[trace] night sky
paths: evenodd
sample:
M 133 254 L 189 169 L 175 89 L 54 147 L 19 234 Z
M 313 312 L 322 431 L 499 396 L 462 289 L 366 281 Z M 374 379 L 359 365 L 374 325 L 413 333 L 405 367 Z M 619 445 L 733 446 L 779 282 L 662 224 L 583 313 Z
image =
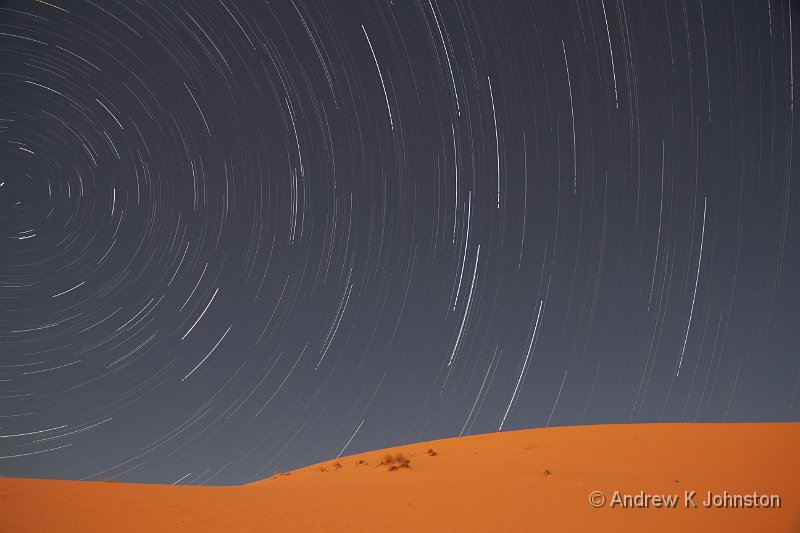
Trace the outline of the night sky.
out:
M 0 475 L 189 484 L 238 484 L 341 455 L 429 439 L 545 426 L 647 422 L 800 421 L 800 333 L 800 147 L 797 140 L 800 9 L 785 0 L 376 1 L 165 1 L 0 1 Z

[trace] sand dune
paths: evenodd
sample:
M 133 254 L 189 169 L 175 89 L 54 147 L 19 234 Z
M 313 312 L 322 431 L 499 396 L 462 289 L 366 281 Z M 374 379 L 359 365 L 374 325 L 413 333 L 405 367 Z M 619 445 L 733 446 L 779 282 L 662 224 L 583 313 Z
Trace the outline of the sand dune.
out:
M 199 487 L 0 478 L 0 532 L 67 532 L 352 531 L 378 532 L 401 531 L 546 531 L 726 531 L 800 532 L 800 423 L 780 424 L 667 424 L 594 426 L 536 429 L 440 440 L 359 454 L 329 461 L 240 487 Z M 709 490 L 729 508 L 704 507 Z M 590 504 L 591 492 L 602 491 L 606 501 L 600 508 Z M 385 455 L 403 454 L 409 462 L 406 468 L 394 458 L 388 465 Z M 694 508 L 685 497 L 694 490 Z M 760 507 L 732 508 L 749 502 Z M 752 500 L 753 492 L 768 496 Z

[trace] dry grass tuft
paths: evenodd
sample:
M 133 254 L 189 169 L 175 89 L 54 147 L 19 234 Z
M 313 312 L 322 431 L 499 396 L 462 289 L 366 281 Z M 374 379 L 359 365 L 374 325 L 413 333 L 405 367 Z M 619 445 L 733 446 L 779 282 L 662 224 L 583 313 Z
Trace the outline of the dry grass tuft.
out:
M 400 452 L 394 455 L 390 454 L 386 454 L 380 464 L 382 466 L 388 466 L 390 471 L 397 470 L 403 468 L 410 468 L 410 459 Z

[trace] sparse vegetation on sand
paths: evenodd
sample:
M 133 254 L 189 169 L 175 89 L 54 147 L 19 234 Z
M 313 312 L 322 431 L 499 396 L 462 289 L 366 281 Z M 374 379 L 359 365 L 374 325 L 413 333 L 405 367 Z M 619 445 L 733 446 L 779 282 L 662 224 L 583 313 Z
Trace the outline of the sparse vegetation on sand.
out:
M 410 459 L 400 452 L 396 454 L 386 454 L 379 466 L 388 466 L 390 471 L 397 470 L 403 468 L 410 468 Z

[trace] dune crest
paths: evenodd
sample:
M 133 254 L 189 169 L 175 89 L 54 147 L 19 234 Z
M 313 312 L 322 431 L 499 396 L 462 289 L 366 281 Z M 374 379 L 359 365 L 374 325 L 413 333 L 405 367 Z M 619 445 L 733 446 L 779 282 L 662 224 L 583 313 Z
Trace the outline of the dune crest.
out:
M 599 531 L 800 531 L 800 453 L 800 423 L 760 423 L 756 424 L 648 424 L 566 427 L 515 431 L 440 440 L 363 453 L 320 463 L 239 487 L 198 487 L 0 478 L 0 532 L 53 531 L 193 531 Z

